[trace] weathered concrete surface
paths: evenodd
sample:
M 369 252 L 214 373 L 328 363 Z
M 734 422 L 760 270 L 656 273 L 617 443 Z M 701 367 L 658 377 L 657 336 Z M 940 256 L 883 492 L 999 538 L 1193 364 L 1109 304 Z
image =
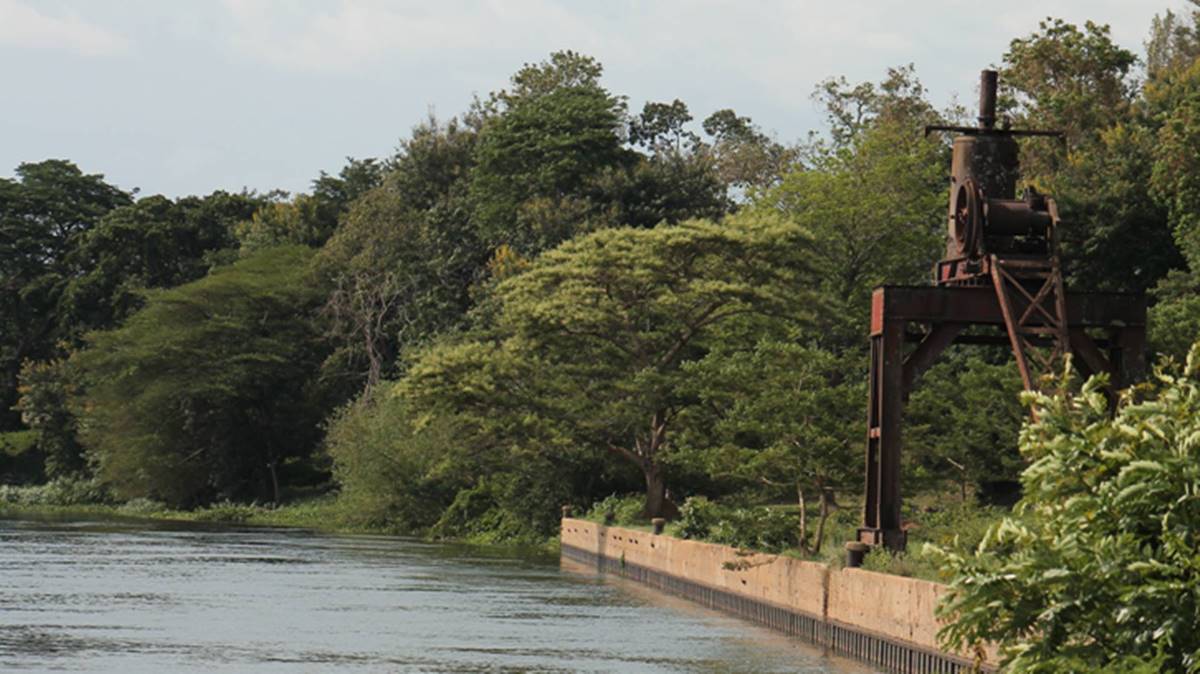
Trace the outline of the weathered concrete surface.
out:
M 936 636 L 942 624 L 936 617 L 934 609 L 947 588 L 939 583 L 855 569 L 831 569 L 823 564 L 761 553 L 745 554 L 731 547 L 680 539 L 570 518 L 562 520 L 561 542 L 567 546 L 735 594 L 856 630 L 929 651 L 940 651 Z M 987 664 L 993 667 L 997 661 L 995 649 L 988 649 Z
M 730 547 L 676 538 L 616 527 L 608 527 L 584 520 L 565 519 L 562 525 L 561 542 L 567 545 L 671 575 L 814 616 L 823 616 L 829 569 L 821 564 L 768 554 L 743 554 Z

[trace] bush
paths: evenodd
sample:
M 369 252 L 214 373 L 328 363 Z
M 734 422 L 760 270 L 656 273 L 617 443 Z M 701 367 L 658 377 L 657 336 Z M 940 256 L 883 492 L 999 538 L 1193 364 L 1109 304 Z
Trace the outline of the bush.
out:
M 454 499 L 455 491 L 453 481 L 443 476 L 447 451 L 457 440 L 454 427 L 443 419 L 436 419 L 420 430 L 416 429 L 402 400 L 391 394 L 391 384 L 383 381 L 371 402 L 355 401 L 340 409 L 328 424 L 325 446 L 334 463 L 334 475 L 341 488 L 341 498 L 348 507 L 344 509 L 355 525 L 411 533 L 423 532 L 436 523 Z
M 91 505 L 112 503 L 112 497 L 106 488 L 97 481 L 68 478 L 59 478 L 42 485 L 17 487 L 9 485 L 0 485 L 0 502 L 17 505 L 36 506 L 64 506 Z
M 530 493 L 514 475 L 496 474 L 482 480 L 472 488 L 460 490 L 440 518 L 429 530 L 429 535 L 434 538 L 463 539 L 477 543 L 505 544 L 520 543 L 543 543 L 546 539 L 547 523 L 530 516 L 531 511 L 543 511 L 549 518 L 558 515 L 548 503 L 543 508 L 518 506 L 522 494 Z
M 988 641 L 998 643 L 1006 672 L 1069 671 L 1098 671 L 1128 656 L 1145 660 L 1161 657 L 1161 672 L 1194 672 L 1200 660 L 1200 540 L 1200 384 L 1200 343 L 1193 346 L 1185 370 L 1159 370 L 1154 380 L 1122 398 L 1113 417 L 1101 377 L 1090 380 L 1078 395 L 1026 395 L 1038 417 L 1021 432 L 1021 450 L 1029 464 L 1022 475 L 1023 499 L 1017 508 L 1024 518 L 1006 518 L 991 527 L 976 550 L 968 554 L 926 546 L 955 576 L 940 615 L 953 621 L 942 634 L 948 646 L 969 646 Z
M 134 516 L 155 514 L 165 512 L 168 508 L 164 503 L 146 498 L 134 498 L 122 504 L 118 507 L 118 512 L 124 515 Z
M 589 512 L 585 515 L 585 519 L 597 522 L 621 526 L 626 525 L 643 524 L 647 521 L 643 516 L 645 497 L 639 494 L 619 495 L 613 494 L 595 503 Z
M 195 511 L 193 520 L 203 522 L 214 522 L 238 524 L 247 522 L 264 509 L 256 504 L 240 504 L 227 501 L 215 503 L 203 509 Z
M 797 544 L 798 526 L 798 516 L 787 513 L 781 510 L 765 507 L 739 508 L 726 512 L 712 529 L 710 540 L 722 544 L 771 552 L 780 552 Z
M 713 528 L 721 518 L 721 507 L 702 496 L 694 496 L 686 499 L 680 508 L 680 517 L 676 524 L 676 534 L 685 539 L 705 539 L 710 536 Z

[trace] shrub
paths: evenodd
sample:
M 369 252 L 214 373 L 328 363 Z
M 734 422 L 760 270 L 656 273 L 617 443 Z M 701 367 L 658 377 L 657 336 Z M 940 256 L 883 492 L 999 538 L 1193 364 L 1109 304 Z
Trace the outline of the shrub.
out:
M 645 523 L 647 521 L 643 516 L 645 497 L 637 494 L 621 495 L 613 494 L 595 503 L 585 518 L 593 521 L 617 525 L 629 525 Z
M 725 513 L 712 529 L 710 539 L 716 543 L 771 552 L 780 552 L 797 544 L 798 516 L 790 514 L 778 509 L 763 507 L 733 509 Z
M 528 508 L 512 506 L 518 499 L 515 492 L 528 492 L 513 475 L 497 474 L 484 479 L 471 488 L 460 490 L 439 519 L 429 530 L 429 535 L 435 538 L 464 539 L 477 543 L 540 543 L 545 541 L 546 525 L 527 517 Z M 542 509 L 551 516 L 556 515 L 552 506 L 547 505 Z
M 457 442 L 454 426 L 440 417 L 417 431 L 403 400 L 391 394 L 392 383 L 383 382 L 371 401 L 355 401 L 338 410 L 328 423 L 325 448 L 334 461 L 334 475 L 341 488 L 341 497 L 347 506 L 345 510 L 355 525 L 412 533 L 424 531 L 434 524 L 454 499 L 454 481 L 444 477 L 448 448 Z
M 694 496 L 686 499 L 680 508 L 680 517 L 676 524 L 676 534 L 685 539 L 705 539 L 709 537 L 713 528 L 720 519 L 721 508 L 717 504 L 702 496 Z
M 968 554 L 928 547 L 956 576 L 940 613 L 953 621 L 942 634 L 947 646 L 970 646 L 990 640 L 999 643 L 1006 672 L 1099 671 L 1129 656 L 1149 662 L 1159 656 L 1162 672 L 1194 672 L 1200 665 L 1200 551 L 1200 401 L 1200 342 L 1193 347 L 1184 370 L 1162 370 L 1135 394 L 1124 394 L 1113 417 L 1102 378 L 1089 380 L 1078 395 L 1025 395 L 1038 417 L 1021 432 L 1021 450 L 1029 464 L 1022 476 L 1024 496 L 1018 507 L 1025 519 L 1006 518 L 990 528 L 975 552 Z
M 17 505 L 38 506 L 67 506 L 105 504 L 112 502 L 112 497 L 105 487 L 96 481 L 71 478 L 59 478 L 42 485 L 34 486 L 22 486 L 0 485 L 0 502 Z
M 167 510 L 167 506 L 161 502 L 146 498 L 134 498 L 120 505 L 117 510 L 122 514 L 134 516 L 141 515 L 149 515 L 163 512 Z
M 247 522 L 263 509 L 256 504 L 241 504 L 228 501 L 223 501 L 194 512 L 194 520 L 204 522 L 214 522 L 238 524 Z

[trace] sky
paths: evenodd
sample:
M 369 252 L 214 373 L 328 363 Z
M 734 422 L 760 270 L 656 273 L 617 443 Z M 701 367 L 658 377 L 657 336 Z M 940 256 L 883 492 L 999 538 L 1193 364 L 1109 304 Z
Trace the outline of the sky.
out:
M 999 62 L 1011 39 L 1027 36 L 1048 16 L 1110 25 L 1115 42 L 1140 54 L 1153 17 L 1169 9 L 1183 11 L 1187 0 L 1015 0 L 991 5 L 957 0 L 476 0 L 0 0 L 0 176 L 10 177 L 21 162 L 65 158 L 125 189 L 176 196 L 242 189 L 304 191 L 321 170 L 336 173 L 349 157 L 385 157 L 431 112 L 444 119 L 465 111 L 473 96 L 500 89 L 522 64 L 544 60 L 554 50 L 571 49 L 593 56 L 605 66 L 603 84 L 638 110 L 647 101 L 684 100 L 698 120 L 718 109 L 733 108 L 785 142 L 800 139 L 824 122 L 810 93 L 829 76 L 844 76 L 852 82 L 879 81 L 890 67 L 912 63 L 935 105 L 974 101 L 979 70 Z

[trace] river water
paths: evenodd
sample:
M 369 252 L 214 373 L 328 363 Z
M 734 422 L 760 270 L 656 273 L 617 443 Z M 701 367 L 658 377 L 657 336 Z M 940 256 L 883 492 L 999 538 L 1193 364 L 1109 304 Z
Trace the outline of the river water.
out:
M 771 632 L 553 556 L 387 537 L 319 535 L 295 530 L 215 528 L 67 521 L 0 520 L 0 671 L 211 672 L 761 672 L 860 673 L 867 670 Z

